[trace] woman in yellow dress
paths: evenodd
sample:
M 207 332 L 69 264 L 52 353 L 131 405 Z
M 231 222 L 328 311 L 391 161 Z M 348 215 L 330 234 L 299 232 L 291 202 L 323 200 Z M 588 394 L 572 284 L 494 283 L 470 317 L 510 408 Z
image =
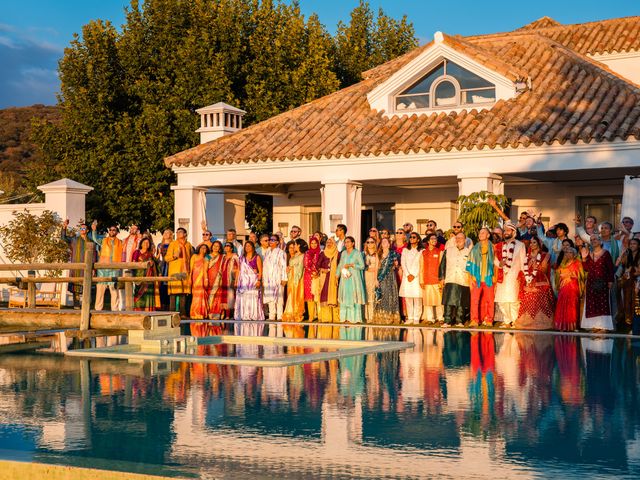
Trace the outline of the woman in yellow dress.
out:
M 189 310 L 187 307 L 188 296 L 191 292 L 190 265 L 190 261 L 193 250 L 192 246 L 187 240 L 187 233 L 185 229 L 181 227 L 176 230 L 176 239 L 170 243 L 164 258 L 168 265 L 168 275 L 171 276 L 183 273 L 182 277 L 168 282 L 168 288 L 170 299 L 170 309 L 179 312 L 182 318 L 187 318 Z

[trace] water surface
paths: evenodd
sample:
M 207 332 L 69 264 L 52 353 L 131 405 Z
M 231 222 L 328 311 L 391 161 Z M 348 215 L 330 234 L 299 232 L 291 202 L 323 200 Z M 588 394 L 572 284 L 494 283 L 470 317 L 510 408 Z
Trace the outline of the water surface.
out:
M 417 345 L 414 349 L 286 367 L 257 367 L 176 363 L 157 373 L 151 364 L 99 359 L 87 360 L 40 353 L 0 355 L 0 458 L 65 464 L 197 478 L 484 478 L 640 478 L 640 344 L 630 340 L 525 333 L 451 332 L 423 329 L 352 330 L 340 333 L 353 339 L 358 331 L 362 338 L 411 341 Z M 235 349 L 214 354 L 237 355 Z M 265 356 L 290 352 L 262 352 Z

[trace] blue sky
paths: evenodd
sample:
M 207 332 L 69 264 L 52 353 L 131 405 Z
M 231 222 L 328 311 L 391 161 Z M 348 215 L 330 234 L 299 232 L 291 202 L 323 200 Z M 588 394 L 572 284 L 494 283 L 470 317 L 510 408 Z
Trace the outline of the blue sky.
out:
M 36 103 L 55 104 L 59 83 L 56 72 L 57 63 L 74 32 L 79 32 L 84 24 L 93 19 L 108 20 L 120 27 L 124 20 L 124 7 L 130 3 L 125 0 L 0 0 L 0 108 L 29 105 Z M 391 16 L 400 17 L 405 13 L 414 24 L 417 35 L 423 43 L 431 39 L 434 32 L 440 30 L 447 33 L 467 35 L 511 30 L 545 15 L 549 16 L 562 23 L 576 23 L 623 16 L 640 15 L 640 0 L 540 0 L 532 1 L 504 0 L 459 0 L 455 3 L 451 0 L 369 0 L 374 9 L 381 7 Z M 350 10 L 358 4 L 358 0 L 299 0 L 304 14 L 316 12 L 326 27 L 333 32 L 338 20 L 348 20 Z

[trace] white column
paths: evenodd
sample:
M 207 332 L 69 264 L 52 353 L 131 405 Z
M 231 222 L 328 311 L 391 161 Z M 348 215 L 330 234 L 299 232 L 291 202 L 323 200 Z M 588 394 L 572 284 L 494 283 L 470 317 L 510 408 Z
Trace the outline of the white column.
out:
M 322 182 L 321 195 L 322 193 L 322 219 L 323 231 L 330 235 L 335 235 L 336 224 L 343 224 L 348 227 L 348 231 L 347 235 L 353 236 L 356 241 L 356 246 L 360 245 L 361 210 L 362 204 L 362 184 L 349 180 L 326 180 Z
M 85 214 L 85 202 L 86 196 L 93 188 L 66 178 L 60 180 L 36 187 L 45 194 L 45 208 L 58 214 L 62 220 L 69 218 L 71 227 L 77 225 L 79 221 L 86 221 Z
M 496 194 L 504 194 L 504 184 L 501 176 L 490 173 L 465 173 L 458 175 L 459 195 L 468 195 L 475 192 L 486 191 Z
M 195 247 L 201 242 L 202 238 L 201 224 L 205 217 L 206 200 L 205 195 L 207 188 L 202 187 L 173 185 L 171 188 L 174 192 L 174 219 L 175 229 L 181 227 L 187 229 L 187 239 Z

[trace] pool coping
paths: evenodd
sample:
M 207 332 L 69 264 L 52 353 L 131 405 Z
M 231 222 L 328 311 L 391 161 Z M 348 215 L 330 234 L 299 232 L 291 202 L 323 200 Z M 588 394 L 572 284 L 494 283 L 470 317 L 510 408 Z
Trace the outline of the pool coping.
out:
M 267 359 L 252 357 L 211 357 L 176 353 L 166 354 L 139 351 L 139 345 L 123 345 L 107 347 L 69 350 L 64 354 L 68 356 L 90 358 L 104 358 L 169 362 L 179 362 L 263 367 L 283 367 L 337 359 L 348 357 L 408 349 L 416 346 L 410 342 L 394 341 L 311 339 L 302 339 L 282 337 L 219 335 L 198 338 L 198 345 L 237 344 L 264 346 L 335 347 L 337 351 L 302 354 L 295 354 L 282 358 Z

